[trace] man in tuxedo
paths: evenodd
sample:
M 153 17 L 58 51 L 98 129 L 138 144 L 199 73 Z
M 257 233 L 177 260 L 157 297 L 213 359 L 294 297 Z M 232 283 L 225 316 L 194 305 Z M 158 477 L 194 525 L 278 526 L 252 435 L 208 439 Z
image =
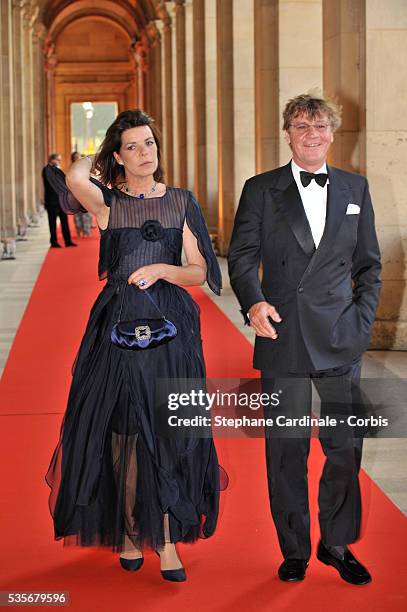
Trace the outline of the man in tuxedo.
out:
M 340 122 L 340 109 L 328 100 L 307 95 L 300 95 L 288 102 L 283 114 L 285 137 L 292 151 L 292 160 L 286 165 L 251 178 L 245 183 L 235 220 L 228 259 L 231 284 L 239 300 L 244 318 L 255 330 L 254 367 L 261 370 L 262 390 L 282 392 L 279 412 L 292 417 L 310 415 L 312 380 L 321 398 L 321 416 L 334 413 L 348 416 L 354 410 L 359 385 L 362 355 L 368 345 L 380 291 L 380 254 L 375 230 L 374 217 L 367 181 L 361 176 L 326 165 L 328 151 Z M 353 584 L 365 584 L 371 581 L 370 573 L 354 556 L 347 546 L 359 537 L 361 506 L 358 474 L 361 460 L 362 439 L 347 429 L 337 427 L 319 434 L 325 460 L 318 496 L 321 538 L 316 555 L 320 561 L 335 568 L 343 579 Z M 310 427 L 296 428 L 293 434 L 266 430 L 266 457 L 271 510 L 284 560 L 278 571 L 280 579 L 292 582 L 304 579 L 311 552 L 307 473 Z
M 64 178 L 64 173 L 60 170 L 61 154 L 54 153 L 49 156 L 47 165 L 43 168 L 42 173 L 44 188 L 44 205 L 47 211 L 50 231 L 50 243 L 52 248 L 62 248 L 57 239 L 57 217 L 59 217 L 63 236 L 66 247 L 78 246 L 72 241 L 67 216 L 60 207 L 59 200 L 57 192 L 53 189 L 50 177 L 50 173 L 57 169 Z

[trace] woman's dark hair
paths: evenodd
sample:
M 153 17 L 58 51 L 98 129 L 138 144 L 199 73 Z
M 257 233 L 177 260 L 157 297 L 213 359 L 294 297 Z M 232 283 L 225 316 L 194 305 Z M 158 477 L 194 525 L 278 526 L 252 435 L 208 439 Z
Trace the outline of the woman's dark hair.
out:
M 107 130 L 105 137 L 94 160 L 94 167 L 98 173 L 101 181 L 107 185 L 116 186 L 125 180 L 123 169 L 117 162 L 113 155 L 114 151 L 119 153 L 122 143 L 121 137 L 124 131 L 135 127 L 144 126 L 149 126 L 154 137 L 157 148 L 158 165 L 154 175 L 154 180 L 158 182 L 162 181 L 164 174 L 161 162 L 161 141 L 159 131 L 152 118 L 140 109 L 122 111 Z

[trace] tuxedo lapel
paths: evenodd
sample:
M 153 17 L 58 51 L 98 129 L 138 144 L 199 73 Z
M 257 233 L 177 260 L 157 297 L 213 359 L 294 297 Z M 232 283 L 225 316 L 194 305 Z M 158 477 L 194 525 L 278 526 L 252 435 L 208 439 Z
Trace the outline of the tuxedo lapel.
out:
M 328 168 L 328 172 L 329 180 L 327 198 L 327 214 L 324 232 L 319 247 L 318 251 L 328 246 L 334 241 L 340 226 L 345 217 L 348 203 L 352 201 L 352 195 L 348 186 L 342 182 L 334 168 Z
M 273 198 L 277 204 L 280 204 L 280 209 L 284 214 L 289 225 L 299 244 L 307 256 L 311 257 L 315 250 L 315 246 L 310 227 L 295 180 L 292 173 L 291 164 L 282 167 L 282 171 L 273 191 Z

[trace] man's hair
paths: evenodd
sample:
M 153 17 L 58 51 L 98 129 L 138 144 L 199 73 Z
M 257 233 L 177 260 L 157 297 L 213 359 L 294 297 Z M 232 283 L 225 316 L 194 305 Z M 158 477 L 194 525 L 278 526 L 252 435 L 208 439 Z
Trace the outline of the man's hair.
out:
M 326 97 L 317 97 L 311 94 L 301 94 L 289 100 L 283 112 L 283 120 L 284 118 L 283 130 L 288 130 L 291 124 L 292 120 L 298 116 L 305 114 L 310 119 L 314 120 L 326 115 L 333 131 L 337 130 L 341 124 L 341 115 L 342 107 L 332 100 Z
M 48 162 L 50 162 L 54 160 L 57 160 L 60 156 L 60 154 L 58 153 L 53 153 L 49 155 Z

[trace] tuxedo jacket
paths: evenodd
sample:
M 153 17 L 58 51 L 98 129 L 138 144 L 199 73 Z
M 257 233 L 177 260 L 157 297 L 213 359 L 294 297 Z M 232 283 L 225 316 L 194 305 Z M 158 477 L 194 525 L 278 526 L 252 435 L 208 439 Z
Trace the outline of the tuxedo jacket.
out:
M 65 179 L 65 175 L 64 172 L 55 166 L 50 166 L 52 165 L 48 164 L 42 169 L 42 175 L 44 187 L 44 205 L 47 210 L 51 209 L 58 210 L 60 207 L 58 194 L 55 190 L 52 185 L 53 179 L 52 173 L 61 173 L 61 178 Z
M 310 369 L 318 371 L 342 366 L 350 363 L 364 352 L 368 345 L 380 291 L 380 253 L 375 229 L 374 216 L 367 180 L 362 176 L 328 166 L 329 178 L 325 230 L 317 250 L 290 164 L 251 178 L 244 185 L 234 224 L 228 259 L 230 280 L 247 321 L 247 311 L 257 302 L 266 301 L 274 305 L 282 318 L 282 323 L 272 323 L 278 334 L 277 340 L 256 336 L 253 367 L 260 369 L 270 369 L 280 372 L 305 372 Z M 306 359 L 312 363 L 304 365 Z

